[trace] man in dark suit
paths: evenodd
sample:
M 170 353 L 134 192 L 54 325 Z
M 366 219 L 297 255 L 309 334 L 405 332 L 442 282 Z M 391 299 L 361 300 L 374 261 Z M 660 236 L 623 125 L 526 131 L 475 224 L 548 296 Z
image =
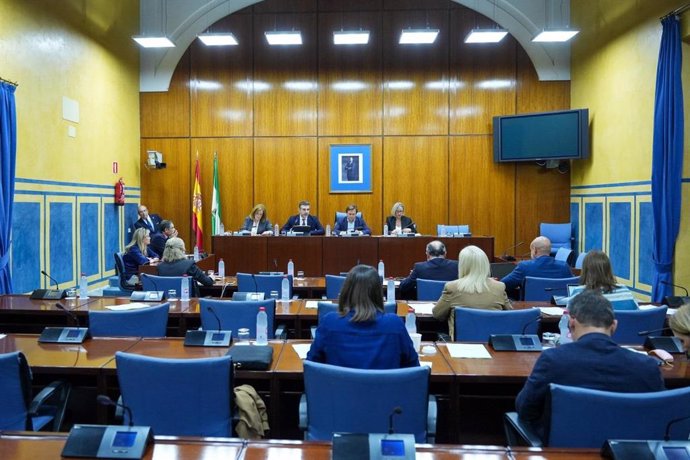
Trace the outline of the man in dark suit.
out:
M 337 220 L 334 226 L 334 235 L 347 234 L 371 235 L 371 231 L 362 217 L 356 215 L 358 211 L 356 204 L 350 204 L 346 209 L 346 215 L 340 219 Z
M 549 239 L 543 236 L 539 236 L 533 240 L 530 246 L 531 260 L 519 262 L 513 271 L 500 280 L 505 284 L 507 293 L 509 297 L 515 300 L 519 300 L 519 290 L 522 286 L 526 276 L 548 278 L 567 278 L 573 276 L 571 269 L 565 262 L 559 261 L 550 256 L 551 247 L 551 243 Z
M 170 238 L 179 236 L 173 222 L 169 220 L 163 220 L 158 227 L 158 232 L 151 235 L 151 241 L 150 245 L 153 250 L 162 257 L 166 242 Z
M 458 278 L 458 262 L 455 260 L 450 260 L 446 259 L 446 246 L 440 241 L 432 241 L 426 245 L 426 253 L 427 261 L 416 263 L 408 277 L 401 281 L 400 288 L 400 294 L 402 299 L 411 300 L 416 300 L 417 296 L 416 291 L 416 279 L 426 279 L 444 281 L 451 281 Z
M 282 228 L 280 232 L 285 233 L 293 229 L 293 227 L 300 226 L 310 226 L 310 235 L 324 235 L 324 229 L 316 216 L 310 216 L 310 202 L 305 200 L 300 202 L 298 206 L 299 214 L 289 217 L 287 221 Z
M 147 207 L 144 205 L 140 205 L 138 208 L 139 219 L 133 223 L 133 231 L 139 228 L 145 228 L 149 230 L 152 235 L 159 231 L 159 226 L 162 220 L 160 216 L 156 214 L 149 214 Z
M 569 325 L 573 342 L 545 350 L 536 362 L 532 372 L 516 400 L 516 407 L 520 418 L 526 422 L 531 423 L 536 430 L 543 434 L 545 405 L 551 383 L 615 392 L 645 392 L 660 391 L 664 389 L 664 382 L 657 362 L 654 358 L 620 347 L 611 337 L 617 325 L 611 303 L 600 293 L 593 290 L 587 290 L 574 297 L 569 306 Z

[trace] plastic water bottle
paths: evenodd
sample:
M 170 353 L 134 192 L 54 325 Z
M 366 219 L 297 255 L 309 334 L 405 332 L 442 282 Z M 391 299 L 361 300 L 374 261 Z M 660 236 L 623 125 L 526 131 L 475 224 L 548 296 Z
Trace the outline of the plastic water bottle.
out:
M 391 302 L 395 301 L 395 282 L 393 278 L 389 278 L 387 282 L 387 302 Z
M 273 234 L 275 236 L 279 236 L 279 225 L 277 224 L 276 223 L 274 227 Z
M 89 298 L 88 297 L 88 281 L 86 277 L 85 273 L 81 273 L 81 276 L 79 282 L 79 297 L 83 299 Z
M 559 325 L 560 335 L 559 344 L 561 345 L 572 342 L 571 334 L 569 327 L 569 314 L 567 310 L 564 310 L 562 317 L 559 321 Z
M 195 244 L 194 249 L 194 261 L 197 262 L 200 260 L 199 248 Z
M 440 225 L 439 232 L 439 236 L 443 237 L 447 236 L 446 235 L 445 225 Z
M 330 224 L 327 224 L 325 230 L 325 236 L 331 236 L 331 229 Z
M 220 278 L 224 278 L 225 276 L 225 264 L 222 258 L 220 258 L 218 265 L 218 273 Z
M 406 316 L 405 325 L 406 329 L 410 335 L 417 332 L 416 323 L 416 316 L 414 310 L 410 307 Z
M 388 234 L 388 228 L 387 224 L 384 224 L 383 227 L 383 236 L 387 236 Z
M 378 274 L 379 276 L 382 280 L 385 279 L 385 266 L 383 260 L 380 260 L 378 264 Z
M 181 281 L 181 295 L 180 300 L 183 301 L 189 301 L 190 299 L 190 289 L 189 278 L 187 274 L 184 274 Z
M 256 345 L 268 345 L 267 334 L 267 315 L 264 307 L 260 307 L 259 311 L 257 315 L 256 328 Z
M 289 301 L 290 299 L 290 289 L 289 280 L 288 276 L 284 276 L 281 283 L 281 300 L 284 301 Z
M 219 228 L 219 235 L 224 235 L 225 233 L 224 224 L 221 222 L 220 221 Z
M 289 276 L 293 276 L 294 278 L 294 264 L 291 258 L 289 261 L 287 265 L 287 275 Z

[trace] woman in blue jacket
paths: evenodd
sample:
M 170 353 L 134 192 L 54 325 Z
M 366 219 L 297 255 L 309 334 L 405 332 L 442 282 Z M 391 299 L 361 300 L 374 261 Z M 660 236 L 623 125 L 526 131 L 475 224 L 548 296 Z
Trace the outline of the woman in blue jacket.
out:
M 151 241 L 150 230 L 146 228 L 137 228 L 134 233 L 130 242 L 125 248 L 125 252 L 123 256 L 123 260 L 125 267 L 125 279 L 127 284 L 134 285 L 139 282 L 138 274 L 139 266 L 148 264 L 159 261 L 159 255 L 152 250 L 149 246 Z

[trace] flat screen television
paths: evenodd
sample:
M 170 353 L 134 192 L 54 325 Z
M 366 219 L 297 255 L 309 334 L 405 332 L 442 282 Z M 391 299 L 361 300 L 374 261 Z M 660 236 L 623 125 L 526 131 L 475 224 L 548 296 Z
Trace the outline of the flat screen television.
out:
M 589 142 L 588 109 L 569 110 L 493 117 L 494 162 L 513 162 L 581 159 L 588 158 L 590 149 Z

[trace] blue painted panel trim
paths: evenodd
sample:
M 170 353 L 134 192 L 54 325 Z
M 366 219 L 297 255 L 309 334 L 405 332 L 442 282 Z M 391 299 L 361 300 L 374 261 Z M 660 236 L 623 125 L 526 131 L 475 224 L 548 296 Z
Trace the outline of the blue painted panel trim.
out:
M 587 197 L 617 197 L 626 196 L 624 197 L 631 196 L 650 196 L 652 191 L 640 191 L 638 192 L 626 192 L 604 193 L 582 194 L 571 194 L 571 197 L 578 197 L 582 198 Z
M 114 185 L 89 184 L 74 182 L 53 181 L 47 180 L 33 179 L 21 178 L 17 178 L 14 180 L 18 183 L 37 184 L 59 186 L 81 187 L 92 188 L 99 188 L 106 189 L 114 193 Z M 127 186 L 126 189 L 127 192 L 137 190 L 135 191 L 140 191 L 140 187 L 131 187 Z
M 38 191 L 16 190 L 14 194 L 21 195 L 30 195 L 34 196 L 38 195 L 47 196 L 66 196 L 73 197 L 77 196 L 82 197 L 94 197 L 98 198 L 109 197 L 112 195 L 110 193 L 106 194 L 102 193 L 93 193 L 69 192 L 43 191 Z M 133 197 L 138 198 L 138 196 L 133 196 Z
M 99 273 L 99 269 L 98 224 L 98 210 L 99 205 L 96 203 L 81 203 L 79 211 L 80 213 L 80 270 L 88 276 L 86 277 Z
M 584 203 L 585 221 L 585 244 L 584 251 L 588 251 L 594 249 L 603 249 L 603 203 Z
M 103 222 L 104 245 L 104 252 L 103 256 L 106 270 L 112 270 L 115 268 L 114 255 L 115 252 L 119 251 L 120 247 L 119 207 L 112 203 L 104 203 L 103 208 L 104 224 Z
M 575 190 L 578 189 L 589 189 L 611 187 L 625 187 L 630 186 L 651 185 L 651 181 L 635 181 L 633 182 L 616 183 L 602 184 L 580 185 L 576 186 L 571 186 L 571 189 Z
M 131 241 L 132 233 L 132 225 L 139 219 L 138 213 L 138 209 L 139 205 L 134 203 L 126 203 L 124 207 L 124 227 L 122 242 L 124 246 Z
M 639 243 L 638 266 L 638 279 L 640 283 L 652 285 L 653 279 L 653 261 L 652 257 L 653 251 L 653 236 L 654 232 L 653 213 L 652 202 L 644 202 L 640 203 L 638 233 Z
M 11 259 L 11 269 L 14 293 L 22 293 L 30 291 L 40 286 L 40 259 L 40 236 L 41 208 L 39 203 L 15 202 L 13 206 Z
M 74 217 L 73 213 L 74 207 L 72 203 L 54 202 L 49 203 L 50 225 L 49 231 L 50 251 L 50 275 L 60 283 L 65 283 L 69 281 L 73 281 L 75 277 L 73 236 L 74 232 Z
M 614 269 L 614 274 L 625 279 L 631 279 L 631 262 L 630 258 L 632 206 L 630 202 L 614 202 L 609 204 L 609 229 L 608 254 Z
M 572 224 L 573 230 L 574 243 L 573 248 L 576 253 L 580 245 L 580 241 L 579 226 L 580 222 L 579 211 L 579 203 L 574 203 L 570 202 L 570 220 Z

